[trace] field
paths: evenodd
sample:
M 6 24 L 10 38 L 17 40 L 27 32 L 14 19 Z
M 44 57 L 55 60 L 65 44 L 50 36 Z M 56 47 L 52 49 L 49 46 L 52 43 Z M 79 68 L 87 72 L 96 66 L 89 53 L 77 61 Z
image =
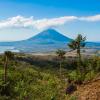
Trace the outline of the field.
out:
M 80 95 L 81 95 L 78 89 L 82 85 L 84 84 L 100 77 L 100 57 L 96 56 L 93 56 L 90 58 L 85 59 L 83 58 L 85 72 L 82 76 L 80 73 L 77 73 L 77 62 L 76 57 L 67 57 L 63 60 L 62 65 L 61 74 L 60 76 L 59 65 L 59 60 L 57 56 L 55 55 L 39 55 L 21 54 L 16 54 L 18 53 L 14 54 L 14 58 L 9 61 L 7 71 L 7 79 L 5 84 L 3 80 L 4 78 L 4 55 L 1 55 L 0 58 L 0 100 L 79 100 Z M 72 87 L 71 91 L 70 88 L 68 91 L 68 87 L 69 87 L 72 86 Z M 79 92 L 79 94 L 74 94 L 75 92 Z M 98 85 L 100 82 L 100 81 L 97 82 L 99 82 Z M 100 90 L 98 90 L 99 91 L 100 93 Z M 93 99 L 88 99 L 91 100 Z

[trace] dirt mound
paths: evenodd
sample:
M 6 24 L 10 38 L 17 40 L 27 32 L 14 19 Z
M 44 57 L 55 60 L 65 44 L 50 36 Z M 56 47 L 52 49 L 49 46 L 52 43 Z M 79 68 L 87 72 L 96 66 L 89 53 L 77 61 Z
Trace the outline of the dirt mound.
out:
M 78 100 L 100 100 L 100 80 L 96 80 L 92 82 L 90 82 L 88 83 L 78 87 L 77 92 L 76 90 L 75 94 L 78 95 Z

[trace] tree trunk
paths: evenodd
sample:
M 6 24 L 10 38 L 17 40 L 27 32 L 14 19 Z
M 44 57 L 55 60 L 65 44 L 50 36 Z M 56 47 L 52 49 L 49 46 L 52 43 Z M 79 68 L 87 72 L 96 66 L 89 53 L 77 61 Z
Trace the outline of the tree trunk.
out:
M 82 65 L 81 53 L 79 49 L 78 54 L 78 70 L 82 78 L 82 80 L 83 80 L 85 76 L 83 75 L 85 75 L 84 72 L 84 67 Z
M 78 59 L 77 64 L 78 62 L 77 66 L 78 68 L 77 69 L 80 74 L 81 72 L 81 58 L 80 47 L 77 51 Z
M 60 61 L 60 71 L 59 69 L 60 73 L 60 79 L 61 77 L 61 73 L 62 61 Z
M 6 55 L 5 59 L 4 68 L 4 80 L 5 84 L 7 80 L 7 71 L 8 63 L 8 59 Z

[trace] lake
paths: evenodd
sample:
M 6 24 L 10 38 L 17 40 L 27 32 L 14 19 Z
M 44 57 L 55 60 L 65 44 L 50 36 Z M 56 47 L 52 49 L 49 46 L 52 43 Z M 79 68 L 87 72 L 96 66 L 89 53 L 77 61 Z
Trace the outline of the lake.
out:
M 4 53 L 6 51 L 19 52 L 20 52 L 20 51 L 11 46 L 0 46 L 0 53 Z

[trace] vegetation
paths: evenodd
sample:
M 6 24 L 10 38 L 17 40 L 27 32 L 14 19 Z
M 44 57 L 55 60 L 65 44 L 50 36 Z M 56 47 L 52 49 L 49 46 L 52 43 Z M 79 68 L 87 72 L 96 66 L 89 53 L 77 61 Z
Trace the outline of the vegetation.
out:
M 86 43 L 85 44 L 86 37 L 84 37 L 80 34 L 79 33 L 75 40 L 72 41 L 68 44 L 69 48 L 70 48 L 77 51 L 77 55 L 78 59 L 77 66 L 78 70 L 77 68 L 78 73 L 82 75 L 83 78 L 84 75 L 84 71 L 83 73 L 84 69 L 84 68 L 82 64 L 81 53 L 81 49 L 85 47 Z M 80 81 L 82 80 L 78 80 Z M 79 83 L 80 83 L 81 82 L 79 82 Z
M 66 52 L 62 50 L 59 50 L 59 48 L 56 52 L 57 55 L 60 61 L 59 60 L 60 64 L 60 72 L 59 70 L 60 74 L 60 78 L 61 76 L 61 70 L 63 61 L 65 58 L 65 56 Z
M 8 51 L 6 52 L 2 55 L 0 55 L 0 100 L 78 100 L 78 95 L 71 95 L 73 92 L 77 90 L 77 86 L 80 85 L 79 82 L 80 79 L 83 82 L 81 83 L 86 83 L 94 79 L 99 76 L 100 76 L 100 57 L 96 55 L 95 56 L 87 57 L 82 57 L 81 52 L 81 48 L 85 46 L 84 40 L 85 42 L 85 36 L 84 39 L 81 35 L 77 35 L 79 36 L 69 44 L 69 47 L 74 50 L 77 50 L 79 64 L 77 66 L 77 62 L 76 58 L 73 58 L 65 57 L 65 51 L 61 50 L 59 50 L 56 52 L 57 56 L 52 56 L 48 57 L 44 56 L 34 56 L 26 54 L 16 54 L 18 53 L 13 54 L 13 53 Z M 81 73 L 78 73 L 77 68 L 78 67 L 82 66 L 81 65 L 84 67 L 84 76 L 81 75 Z M 63 76 L 64 77 L 59 77 L 59 73 Z M 59 70 L 59 62 L 60 64 L 60 73 Z
M 83 37 L 80 33 L 75 40 L 71 41 L 68 45 L 71 49 L 76 50 L 77 50 L 78 62 L 78 67 L 81 67 L 82 62 L 81 57 L 81 48 L 84 48 L 86 43 L 85 44 L 86 37 Z
M 8 65 L 9 59 L 10 61 L 13 57 L 13 56 L 12 52 L 8 51 L 5 51 L 4 56 L 4 81 L 6 85 L 7 77 L 7 71 Z

